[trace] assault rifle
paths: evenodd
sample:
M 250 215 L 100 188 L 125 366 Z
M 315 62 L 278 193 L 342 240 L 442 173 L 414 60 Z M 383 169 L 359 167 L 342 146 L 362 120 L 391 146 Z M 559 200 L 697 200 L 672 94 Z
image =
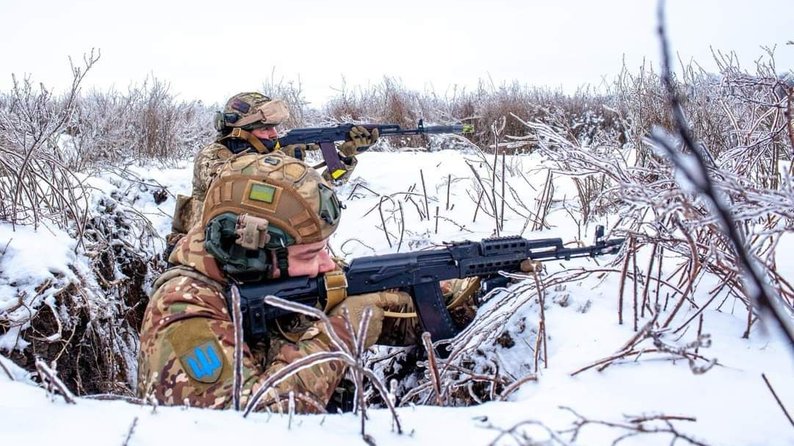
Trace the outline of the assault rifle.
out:
M 411 296 L 423 330 L 430 332 L 433 340 L 442 340 L 454 337 L 458 331 L 445 305 L 439 282 L 446 279 L 475 277 L 497 277 L 499 271 L 514 272 L 529 271 L 526 261 L 567 260 L 580 257 L 594 257 L 618 252 L 623 242 L 623 238 L 604 240 L 604 226 L 597 226 L 594 244 L 590 246 L 565 248 L 560 238 L 551 238 L 531 240 L 516 236 L 485 239 L 479 242 L 468 241 L 449 243 L 443 248 L 414 252 L 356 258 L 344 270 L 349 296 L 392 289 L 406 290 Z M 263 339 L 267 334 L 267 322 L 290 312 L 264 303 L 264 297 L 270 295 L 311 306 L 319 304 L 324 308 L 327 301 L 327 286 L 324 276 L 314 277 L 293 277 L 275 281 L 239 285 L 244 335 L 249 342 Z
M 379 136 L 418 135 L 452 133 L 473 133 L 473 126 L 467 125 L 425 126 L 420 118 L 416 129 L 402 129 L 398 124 L 355 124 L 349 123 L 341 124 L 331 127 L 307 128 L 299 128 L 290 130 L 283 136 L 278 139 L 278 146 L 285 146 L 295 144 L 315 144 L 319 145 L 324 161 L 333 179 L 339 179 L 347 170 L 344 161 L 348 161 L 343 159 L 336 149 L 335 142 L 347 139 L 352 128 L 357 126 L 361 126 L 369 130 L 378 129 Z

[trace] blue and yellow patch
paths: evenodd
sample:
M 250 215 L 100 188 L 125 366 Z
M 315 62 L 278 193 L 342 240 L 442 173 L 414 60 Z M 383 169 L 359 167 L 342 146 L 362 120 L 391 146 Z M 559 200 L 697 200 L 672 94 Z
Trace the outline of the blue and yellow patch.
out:
M 206 384 L 212 384 L 222 378 L 230 376 L 231 368 L 225 365 L 228 361 L 223 349 L 219 341 L 219 335 L 211 330 L 207 319 L 200 317 L 179 320 L 169 328 L 167 338 L 173 350 L 173 354 L 178 360 L 183 371 L 194 381 Z
M 180 361 L 184 370 L 194 380 L 205 383 L 214 383 L 219 379 L 223 366 L 222 355 L 216 342 L 209 341 L 197 346 L 190 351 L 180 356 Z

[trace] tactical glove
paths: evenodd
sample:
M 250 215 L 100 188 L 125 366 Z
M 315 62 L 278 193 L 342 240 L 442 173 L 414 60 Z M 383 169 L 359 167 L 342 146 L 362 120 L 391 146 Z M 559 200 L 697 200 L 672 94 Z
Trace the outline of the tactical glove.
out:
M 301 160 L 305 160 L 307 151 L 312 151 L 319 150 L 319 145 L 315 144 L 293 144 L 280 148 L 284 153 L 289 156 Z
M 375 344 L 381 333 L 383 324 L 384 314 L 384 310 L 401 307 L 411 303 L 411 298 L 406 292 L 379 292 L 348 297 L 344 302 L 333 309 L 330 313 L 331 316 L 338 316 L 342 315 L 346 307 L 349 315 L 349 320 L 354 331 L 358 331 L 360 322 L 367 307 L 372 308 L 373 312 L 368 325 L 366 334 L 364 336 L 364 347 L 367 348 Z
M 350 178 L 353 172 L 356 167 L 358 160 L 354 157 L 348 157 L 342 162 L 346 165 L 346 170 L 343 175 L 333 179 L 328 169 L 325 169 L 322 173 L 322 177 L 327 181 L 332 184 L 341 184 L 347 182 Z
M 379 136 L 379 132 L 377 128 L 370 130 L 362 126 L 355 126 L 350 131 L 347 140 L 339 146 L 339 150 L 347 157 L 354 156 L 365 150 L 377 141 Z

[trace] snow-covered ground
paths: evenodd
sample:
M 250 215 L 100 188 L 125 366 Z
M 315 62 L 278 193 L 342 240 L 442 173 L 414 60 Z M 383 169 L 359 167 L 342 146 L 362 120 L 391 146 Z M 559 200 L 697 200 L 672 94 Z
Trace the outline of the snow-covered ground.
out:
M 367 431 L 379 445 L 419 444 L 538 444 L 517 435 L 501 435 L 503 431 L 525 421 L 523 433 L 539 443 L 550 439 L 550 431 L 570 429 L 578 418 L 567 407 L 589 420 L 626 424 L 628 417 L 687 417 L 670 423 L 679 433 L 706 445 L 794 445 L 794 429 L 765 383 L 763 373 L 789 412 L 794 411 L 794 354 L 780 336 L 756 323 L 749 339 L 743 339 L 747 314 L 739 303 L 710 307 L 704 312 L 702 332 L 710 335 L 711 345 L 699 348 L 699 355 L 718 362 L 704 374 L 693 374 L 687 361 L 656 353 L 631 358 L 599 371 L 591 369 L 571 377 L 571 373 L 617 352 L 634 334 L 631 323 L 617 324 L 618 274 L 594 276 L 547 291 L 545 311 L 549 363 L 537 370 L 537 382 L 527 382 L 505 402 L 492 402 L 470 407 L 448 408 L 422 406 L 398 408 L 405 434 L 397 435 L 387 410 L 370 410 Z M 359 418 L 352 414 L 301 416 L 254 414 L 246 418 L 232 411 L 142 406 L 116 401 L 100 401 L 78 398 L 76 404 L 68 404 L 59 396 L 52 396 L 26 379 L 26 373 L 0 357 L 15 379 L 11 380 L 0 367 L 0 445 L 77 444 L 123 444 L 136 445 L 173 444 L 210 445 L 251 442 L 331 445 L 361 443 Z M 335 253 L 348 258 L 422 248 L 441 241 L 475 240 L 494 235 L 495 220 L 480 210 L 473 222 L 478 195 L 469 162 L 484 176 L 483 160 L 474 155 L 443 150 L 439 152 L 363 153 L 353 180 L 337 190 L 346 207 L 340 227 L 330 242 Z M 79 262 L 71 239 L 58 230 L 20 228 L 0 223 L 0 312 L 14 303 L 17 288 L 37 283 L 58 272 L 68 274 L 67 262 Z M 525 219 L 507 207 L 502 235 L 522 235 L 527 238 L 560 237 L 567 243 L 579 238 L 592 243 L 593 226 L 579 228 L 575 217 L 575 190 L 565 180 L 555 182 L 555 199 L 549 214 L 550 229 L 532 232 Z M 533 212 L 547 176 L 536 156 L 507 157 L 507 173 L 516 196 Z M 144 182 L 163 184 L 172 195 L 189 192 L 191 164 L 182 169 L 161 170 L 143 166 L 134 170 Z M 149 192 L 141 192 L 135 206 L 162 236 L 169 232 L 174 196 L 156 206 Z M 529 341 L 516 337 L 516 346 L 498 351 L 500 359 L 517 378 L 534 369 Z M 582 427 L 575 444 L 592 445 L 609 444 L 629 432 L 619 427 L 592 423 Z M 629 437 L 619 444 L 671 444 L 673 436 L 661 433 Z M 534 298 L 507 321 L 507 330 L 522 319 L 536 321 L 539 308 Z M 670 344 L 683 345 L 696 339 L 695 323 L 692 328 L 665 338 Z M 592 260 L 548 263 L 548 273 L 568 267 L 597 266 Z M 118 181 L 96 180 L 96 189 L 109 193 L 120 188 Z M 782 256 L 794 251 L 794 237 L 788 236 L 777 247 Z M 0 338 L 0 350 L 14 347 L 10 332 Z M 710 286 L 700 285 L 694 300 L 705 300 Z M 794 263 L 781 258 L 779 265 L 794 274 Z M 690 309 L 676 317 L 683 323 L 695 310 Z M 556 434 L 559 440 L 570 441 L 570 434 Z M 521 212 L 516 198 L 507 202 Z M 607 226 L 617 220 L 613 216 L 602 221 Z M 419 218 L 427 207 L 431 218 Z M 606 265 L 611 259 L 601 258 L 599 264 Z M 664 268 L 676 266 L 673 258 Z M 663 429 L 665 423 L 648 424 Z

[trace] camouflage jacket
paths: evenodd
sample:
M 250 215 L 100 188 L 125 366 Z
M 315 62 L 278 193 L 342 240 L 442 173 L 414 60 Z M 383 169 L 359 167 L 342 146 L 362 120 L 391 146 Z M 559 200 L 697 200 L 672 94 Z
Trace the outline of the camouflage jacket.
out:
M 213 257 L 204 250 L 204 233 L 195 227 L 178 242 L 169 259 L 177 267 L 167 271 L 157 280 L 141 328 L 141 348 L 138 360 L 138 393 L 141 398 L 152 397 L 164 405 L 186 405 L 218 409 L 232 407 L 234 331 L 223 291 L 225 280 Z M 244 357 L 242 366 L 243 388 L 241 402 L 243 406 L 269 376 L 291 363 L 312 353 L 333 350 L 320 323 L 313 323 L 295 343 L 281 337 L 272 337 L 269 345 L 243 346 Z M 314 412 L 325 406 L 345 373 L 343 365 L 337 362 L 328 362 L 303 369 L 282 381 L 264 398 L 257 409 L 286 410 L 285 401 L 291 391 L 295 393 L 296 411 L 301 412 Z M 343 329 L 344 321 L 338 317 L 331 317 L 332 326 L 345 342 L 350 342 Z

